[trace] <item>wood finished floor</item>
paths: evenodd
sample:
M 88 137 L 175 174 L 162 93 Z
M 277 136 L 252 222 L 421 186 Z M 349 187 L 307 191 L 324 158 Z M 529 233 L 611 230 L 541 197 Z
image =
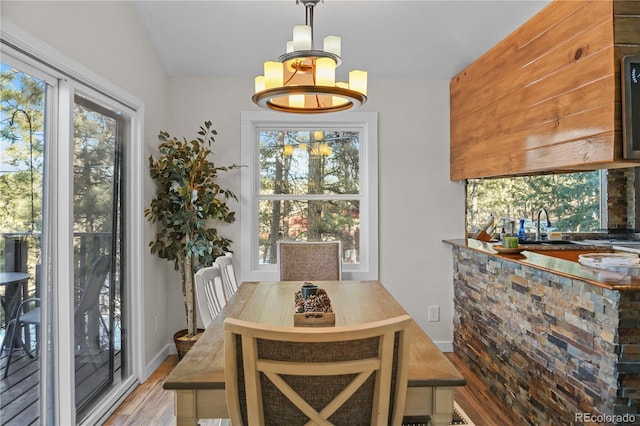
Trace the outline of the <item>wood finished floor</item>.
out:
M 521 423 L 512 417 L 508 409 L 490 390 L 481 380 L 479 376 L 474 373 L 462 362 L 458 356 L 453 353 L 444 353 L 447 357 L 460 372 L 467 381 L 467 386 L 456 388 L 454 399 L 469 418 L 476 426 L 515 426 Z
M 103 425 L 108 426 L 131 426 L 135 425 L 154 426 L 175 426 L 175 422 L 172 391 L 167 391 L 162 388 L 162 383 L 177 363 L 177 356 L 169 356 L 147 381 L 136 388 Z M 506 408 L 489 390 L 472 371 L 465 366 L 454 353 L 445 354 L 467 380 L 467 386 L 455 390 L 455 400 L 476 426 L 501 426 L 518 424 L 509 415 Z M 204 426 L 222 426 L 229 425 L 228 421 L 208 420 L 198 423 Z

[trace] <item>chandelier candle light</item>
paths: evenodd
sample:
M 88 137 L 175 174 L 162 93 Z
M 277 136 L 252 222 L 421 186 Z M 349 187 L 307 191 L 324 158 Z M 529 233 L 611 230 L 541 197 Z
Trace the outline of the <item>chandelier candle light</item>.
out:
M 356 108 L 367 101 L 367 72 L 358 70 L 349 71 L 349 82 L 335 82 L 335 71 L 341 62 L 341 39 L 336 36 L 324 37 L 323 50 L 314 50 L 313 31 L 313 9 L 320 0 L 296 0 L 296 4 L 302 3 L 306 10 L 306 25 L 295 26 L 293 30 L 293 40 L 287 42 L 286 52 L 279 57 L 277 61 L 268 61 L 264 63 L 264 75 L 255 77 L 255 93 L 252 98 L 253 102 L 263 108 L 283 112 L 306 114 L 343 111 Z

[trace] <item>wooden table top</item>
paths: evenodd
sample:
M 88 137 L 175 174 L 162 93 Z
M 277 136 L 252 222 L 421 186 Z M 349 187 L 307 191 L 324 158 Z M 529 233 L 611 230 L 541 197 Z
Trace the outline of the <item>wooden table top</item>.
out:
M 224 389 L 224 357 L 223 322 L 227 316 L 249 321 L 285 326 L 293 326 L 294 294 L 301 286 L 302 282 L 245 282 L 241 286 L 195 344 L 173 370 L 164 383 L 163 388 L 172 390 L 185 389 Z M 336 325 L 350 325 L 371 322 L 406 314 L 404 310 L 379 281 L 319 281 L 315 284 L 327 291 L 335 313 Z M 412 329 L 409 371 L 409 387 L 461 386 L 467 384 L 463 377 L 418 325 L 414 320 Z

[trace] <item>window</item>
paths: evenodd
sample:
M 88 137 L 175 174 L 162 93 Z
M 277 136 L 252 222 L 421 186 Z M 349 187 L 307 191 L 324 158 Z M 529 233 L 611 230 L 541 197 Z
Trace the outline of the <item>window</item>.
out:
M 242 114 L 242 164 L 247 166 L 242 173 L 242 201 L 242 248 L 243 252 L 241 270 L 243 280 L 272 280 L 278 278 L 277 244 L 278 240 L 311 241 L 324 241 L 341 240 L 343 250 L 343 278 L 348 279 L 377 279 L 377 113 L 359 113 L 341 114 L 336 117 L 302 117 L 266 112 L 248 113 Z
M 547 209 L 551 226 L 546 228 L 546 221 L 541 223 L 542 231 L 573 232 L 592 232 L 604 228 L 601 224 L 602 219 L 601 206 L 606 206 L 606 202 L 602 202 L 602 196 L 606 194 L 606 188 L 602 188 L 602 183 L 607 181 L 601 171 L 574 173 L 492 179 L 469 179 L 466 186 L 467 226 L 469 232 L 475 232 L 487 219 L 491 213 L 495 220 L 494 224 L 498 232 L 504 228 L 507 233 L 518 231 L 519 219 L 525 219 L 526 233 L 534 233 L 537 225 L 537 213 L 541 207 Z

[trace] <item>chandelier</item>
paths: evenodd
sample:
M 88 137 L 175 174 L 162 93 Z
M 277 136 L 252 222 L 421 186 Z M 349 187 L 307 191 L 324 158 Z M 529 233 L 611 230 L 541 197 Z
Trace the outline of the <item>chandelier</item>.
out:
M 262 108 L 283 112 L 308 114 L 343 111 L 356 108 L 367 101 L 367 75 L 366 71 L 354 70 L 349 72 L 349 82 L 335 82 L 335 71 L 341 62 L 341 38 L 336 36 L 328 36 L 323 39 L 323 50 L 314 49 L 313 30 L 313 17 L 314 7 L 321 0 L 296 0 L 296 4 L 302 3 L 306 10 L 306 24 L 293 27 L 293 41 L 287 41 L 286 52 L 279 57 L 277 61 L 265 61 L 264 66 L 264 75 L 255 77 L 255 93 L 252 98 L 253 102 Z

